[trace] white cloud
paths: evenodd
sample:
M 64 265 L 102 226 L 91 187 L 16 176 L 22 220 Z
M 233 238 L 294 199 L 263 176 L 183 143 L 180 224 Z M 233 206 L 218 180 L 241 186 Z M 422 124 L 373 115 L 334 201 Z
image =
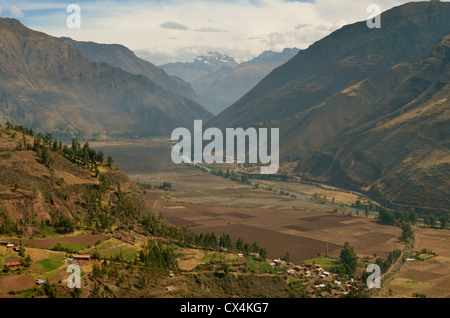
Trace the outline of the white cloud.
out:
M 182 24 L 170 21 L 168 21 L 161 24 L 160 25 L 161 27 L 167 29 L 184 30 L 188 30 L 188 27 Z
M 10 6 L 10 10 L 13 16 L 13 17 L 18 18 L 24 18 L 24 14 L 23 13 L 18 7 L 14 6 Z
M 202 27 L 197 29 L 194 31 L 199 32 L 226 32 L 222 30 L 217 28 L 211 27 Z

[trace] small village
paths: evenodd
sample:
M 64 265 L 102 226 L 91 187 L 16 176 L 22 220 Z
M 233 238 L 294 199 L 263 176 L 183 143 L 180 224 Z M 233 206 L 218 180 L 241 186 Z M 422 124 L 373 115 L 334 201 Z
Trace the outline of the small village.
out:
M 69 256 L 71 256 L 72 257 L 67 257 L 64 261 L 64 263 L 69 264 L 67 265 L 77 262 L 90 261 L 92 256 L 88 255 L 74 254 Z M 10 257 L 8 261 L 6 261 L 4 265 L 6 269 L 16 268 L 24 265 L 25 264 L 21 261 L 17 259 L 20 259 L 15 257 Z M 20 256 L 21 246 L 17 245 L 8 241 L 1 241 L 0 246 L 4 246 L 8 249 L 12 249 L 13 251 L 18 253 Z M 36 281 L 36 285 L 42 285 L 46 283 L 47 282 L 40 278 L 39 277 Z
M 306 287 L 309 297 L 313 297 L 313 295 L 324 298 L 336 298 L 348 295 L 350 291 L 354 290 L 355 291 L 363 287 L 361 281 L 349 277 L 345 275 L 345 280 L 342 275 L 341 275 L 325 270 L 322 265 L 314 263 L 303 263 L 297 265 L 278 258 L 271 260 L 269 264 L 273 269 L 278 270 L 275 274 L 282 275 L 288 275 L 289 278 L 294 279 L 298 279 L 302 281 Z M 244 255 L 241 253 L 237 253 L 236 257 L 244 262 Z M 258 253 L 250 253 L 250 257 L 259 257 Z
M 348 294 L 350 290 L 356 290 L 360 288 L 361 284 L 352 278 L 344 281 L 340 279 L 338 274 L 331 273 L 327 271 L 319 264 L 307 263 L 303 263 L 300 265 L 296 265 L 284 261 L 280 259 L 273 259 L 270 265 L 274 267 L 288 268 L 284 271 L 290 276 L 306 280 L 308 286 L 306 290 L 311 294 L 319 295 L 324 298 L 339 297 Z M 283 272 L 278 273 L 283 275 Z

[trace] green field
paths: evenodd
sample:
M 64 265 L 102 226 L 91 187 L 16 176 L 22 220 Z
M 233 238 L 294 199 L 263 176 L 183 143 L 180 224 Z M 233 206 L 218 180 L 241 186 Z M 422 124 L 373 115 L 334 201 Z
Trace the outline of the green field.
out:
M 51 247 L 52 250 L 61 251 L 65 251 L 69 253 L 77 253 L 80 251 L 85 249 L 86 247 L 84 246 L 66 243 L 59 243 Z
M 58 234 L 53 226 L 43 226 L 39 227 L 39 229 L 40 233 L 46 237 L 50 236 L 54 236 L 58 235 Z
M 136 247 L 129 246 L 120 241 L 110 240 L 104 242 L 101 244 L 88 250 L 83 251 L 92 255 L 94 252 L 98 252 L 101 258 L 120 258 L 126 260 L 133 260 L 138 255 L 139 251 Z
M 415 290 L 421 289 L 427 287 L 431 285 L 431 283 L 429 282 L 422 281 L 416 280 L 412 280 L 404 278 L 397 278 L 390 284 L 393 285 L 403 287 Z
M 324 269 L 328 270 L 332 270 L 333 267 L 340 267 L 343 265 L 342 264 L 339 260 L 335 259 L 327 258 L 312 258 L 314 259 L 310 259 L 303 262 L 306 263 L 320 264 Z
M 252 273 L 268 273 L 272 272 L 272 267 L 270 264 L 253 260 L 248 260 L 248 261 L 247 265 L 251 272 Z
M 54 270 L 64 265 L 64 259 L 66 259 L 65 255 L 61 254 L 52 254 L 46 259 L 44 259 L 36 263 L 37 266 L 42 268 L 41 269 L 45 272 L 49 272 Z
M 200 257 L 200 261 L 206 263 L 212 260 L 215 256 L 215 254 L 213 253 L 205 253 L 205 254 L 201 259 Z
M 427 260 L 436 256 L 433 254 L 421 254 L 417 256 L 417 259 L 422 260 L 422 261 Z

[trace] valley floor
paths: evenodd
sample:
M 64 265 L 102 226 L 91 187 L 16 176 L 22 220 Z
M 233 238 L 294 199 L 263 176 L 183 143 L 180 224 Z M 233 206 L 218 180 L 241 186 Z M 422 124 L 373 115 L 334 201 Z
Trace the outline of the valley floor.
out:
M 131 297 L 135 296 L 160 297 L 228 297 L 233 295 L 243 297 L 272 297 L 301 296 L 299 286 L 313 296 L 322 295 L 313 280 L 304 279 L 304 268 L 294 274 L 286 274 L 290 266 L 274 269 L 267 263 L 288 254 L 293 268 L 295 264 L 321 264 L 322 270 L 329 270 L 340 263 L 338 259 L 342 248 L 347 241 L 360 259 L 358 275 L 376 258 L 387 258 L 392 251 L 405 249 L 400 227 L 380 225 L 373 216 L 355 208 L 355 203 L 366 199 L 357 194 L 325 186 L 273 180 L 251 180 L 260 183 L 264 188 L 227 179 L 187 165 L 176 165 L 171 162 L 168 144 L 162 139 L 152 139 L 145 141 L 128 141 L 109 143 L 89 143 L 95 148 L 113 156 L 116 164 L 144 189 L 146 198 L 154 210 L 170 224 L 179 227 L 185 227 L 197 234 L 215 233 L 216 235 L 229 234 L 233 240 L 242 239 L 249 244 L 255 242 L 267 250 L 267 262 L 256 261 L 250 258 L 240 260 L 235 254 L 211 252 L 184 247 L 176 247 L 178 263 L 182 274 L 171 280 L 166 274 L 151 278 L 147 272 L 133 274 L 123 265 L 106 264 L 102 276 L 93 278 L 93 265 L 102 266 L 101 260 L 80 261 L 83 283 L 86 288 L 82 296 L 106 296 Z M 0 297 L 18 296 L 23 297 L 36 296 L 36 279 L 62 285 L 67 277 L 68 258 L 72 253 L 95 254 L 101 259 L 109 258 L 134 262 L 148 238 L 131 231 L 116 231 L 107 235 L 94 235 L 87 233 L 77 233 L 66 236 L 56 235 L 51 228 L 42 228 L 48 237 L 35 239 L 2 237 L 3 241 L 23 246 L 32 259 L 31 267 L 0 274 Z M 450 293 L 450 256 L 446 249 L 450 232 L 417 227 L 413 254 L 416 261 L 406 262 L 399 271 L 383 283 L 382 289 L 375 294 L 379 297 L 412 297 L 415 293 L 435 297 L 447 297 Z M 17 252 L 0 245 L 0 266 L 18 260 Z M 276 284 L 269 287 L 267 280 L 283 274 L 283 283 L 297 288 L 280 293 L 276 292 Z M 266 292 L 256 295 L 241 285 L 243 276 L 246 283 L 263 288 Z M 337 297 L 342 290 L 333 288 L 333 280 L 328 281 L 329 296 Z M 224 262 L 230 265 L 231 276 L 227 276 L 228 270 L 218 266 Z M 218 284 L 224 284 L 217 290 L 208 288 L 208 284 Z M 246 276 L 249 270 L 260 278 L 251 278 Z M 66 250 L 54 249 L 57 243 Z M 291 193 L 298 193 L 301 197 L 295 197 Z M 285 193 L 281 189 L 293 192 Z M 67 296 L 74 296 L 66 291 Z

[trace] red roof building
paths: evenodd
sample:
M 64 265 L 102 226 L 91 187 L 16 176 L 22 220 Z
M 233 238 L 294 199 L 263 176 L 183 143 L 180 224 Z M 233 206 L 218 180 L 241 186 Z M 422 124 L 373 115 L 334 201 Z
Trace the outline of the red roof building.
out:
M 16 261 L 12 262 L 6 262 L 5 265 L 9 267 L 15 266 L 19 266 L 21 265 L 20 261 Z
M 74 260 L 75 259 L 82 260 L 90 260 L 90 255 L 73 255 Z

